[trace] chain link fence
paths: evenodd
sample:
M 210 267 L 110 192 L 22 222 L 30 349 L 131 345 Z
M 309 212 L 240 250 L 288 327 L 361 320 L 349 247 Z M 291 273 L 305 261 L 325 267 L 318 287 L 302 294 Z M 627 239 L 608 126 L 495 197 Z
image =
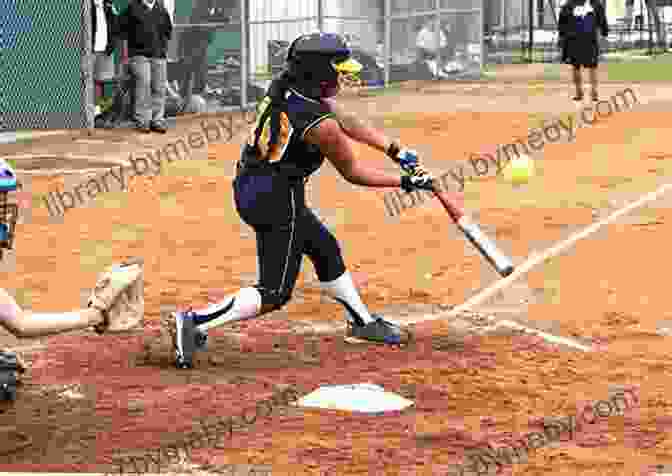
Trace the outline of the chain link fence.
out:
M 264 93 L 273 76 L 282 69 L 289 44 L 299 35 L 319 31 L 340 33 L 350 42 L 355 56 L 364 66 L 361 78 L 365 87 L 382 87 L 398 81 L 461 78 L 481 75 L 483 63 L 483 16 L 481 0 L 363 0 L 359 1 L 295 0 L 161 0 L 172 13 L 174 29 L 168 52 L 168 95 L 166 109 L 169 117 L 186 112 L 215 112 L 252 106 Z M 90 59 L 92 26 L 90 11 L 92 0 L 61 0 L 47 3 L 34 0 L 0 0 L 0 45 L 3 73 L 0 88 L 0 128 L 7 130 L 50 128 L 89 128 L 95 125 L 94 89 Z M 128 107 L 129 77 L 122 67 L 116 73 Z M 125 8 L 128 0 L 114 0 L 119 12 Z
M 190 111 L 201 107 L 213 112 L 243 105 L 248 108 L 263 95 L 273 76 L 282 70 L 289 44 L 299 35 L 319 31 L 339 33 L 347 39 L 353 50 L 353 55 L 364 67 L 361 77 L 363 87 L 378 88 L 398 81 L 461 78 L 481 75 L 483 65 L 482 46 L 483 19 L 481 0 L 364 0 L 359 2 L 315 0 L 252 0 L 233 2 L 223 7 L 210 0 L 193 0 L 190 11 L 179 7 L 180 0 L 175 1 L 175 34 L 170 48 L 169 73 L 170 94 L 184 105 L 181 110 Z
M 2 74 L 0 81 L 0 132 L 27 129 L 51 129 L 88 128 L 93 126 L 94 113 L 93 104 L 93 88 L 88 50 L 91 36 L 90 1 L 82 0 L 63 0 L 48 2 L 37 0 L 0 0 L 0 63 Z
M 265 91 L 272 77 L 282 69 L 289 43 L 302 33 L 324 31 L 340 33 L 348 39 L 356 57 L 364 66 L 362 81 L 364 86 L 375 88 L 410 80 L 451 80 L 481 76 L 484 63 L 559 62 L 560 53 L 557 43 L 557 18 L 562 0 L 364 0 L 358 1 L 332 0 L 161 0 L 171 11 L 175 27 L 168 54 L 168 116 L 189 112 L 217 112 L 254 104 Z M 0 0 L 0 57 L 3 73 L 0 86 L 0 130 L 63 128 L 89 128 L 94 126 L 94 92 L 89 55 L 91 44 L 91 0 L 62 0 L 46 3 L 35 0 Z M 607 11 L 612 31 L 603 44 L 603 54 L 618 52 L 650 54 L 667 50 L 667 32 L 672 30 L 661 8 L 650 12 L 644 0 L 626 0 L 621 12 Z M 123 10 L 128 0 L 114 0 L 119 10 Z
M 484 0 L 484 43 L 487 51 L 486 62 L 490 64 L 535 63 L 552 63 L 561 61 L 561 54 L 558 45 L 557 20 L 564 0 Z M 623 3 L 607 2 L 607 13 L 610 30 L 608 37 L 600 42 L 603 59 L 611 57 L 618 58 L 634 54 L 649 55 L 658 54 L 667 50 L 667 33 L 672 31 L 672 24 L 667 23 L 662 7 L 657 8 L 655 12 L 648 9 L 645 0 L 623 0 Z M 657 29 L 655 14 L 660 22 L 660 34 Z

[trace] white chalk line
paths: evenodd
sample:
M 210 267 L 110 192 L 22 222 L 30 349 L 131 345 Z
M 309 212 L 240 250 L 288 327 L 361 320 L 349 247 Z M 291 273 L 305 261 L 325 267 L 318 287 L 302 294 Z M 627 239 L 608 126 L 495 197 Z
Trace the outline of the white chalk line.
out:
M 472 311 L 476 307 L 520 278 L 524 276 L 535 267 L 567 250 L 581 240 L 595 233 L 601 228 L 647 203 L 657 199 L 672 188 L 672 183 L 660 185 L 657 189 L 622 207 L 603 219 L 586 227 L 542 252 L 533 252 L 522 264 L 518 265 L 513 273 L 507 277 L 499 280 L 469 299 L 465 302 L 444 313 L 430 315 L 418 316 L 413 319 L 413 323 L 456 318 L 466 312 Z M 500 326 L 515 328 L 522 330 L 527 329 L 534 332 L 545 340 L 556 343 L 562 343 L 582 350 L 591 348 L 571 340 L 528 328 L 512 321 L 499 321 Z

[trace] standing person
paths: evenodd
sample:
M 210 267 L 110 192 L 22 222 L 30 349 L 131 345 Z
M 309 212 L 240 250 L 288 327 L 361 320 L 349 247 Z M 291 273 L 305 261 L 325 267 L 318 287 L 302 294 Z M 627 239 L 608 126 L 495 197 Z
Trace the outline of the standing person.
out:
M 164 323 L 172 334 L 178 368 L 191 368 L 194 351 L 204 349 L 209 329 L 242 320 L 250 319 L 281 308 L 290 300 L 304 254 L 311 259 L 324 292 L 345 307 L 349 336 L 360 340 L 399 345 L 407 340 L 400 327 L 370 312 L 362 300 L 345 265 L 338 242 L 305 202 L 305 182 L 328 159 L 345 179 L 353 184 L 370 187 L 400 187 L 408 192 L 419 189 L 431 189 L 434 179 L 418 165 L 417 156 L 377 130 L 363 123 L 336 103 L 334 96 L 347 84 L 351 84 L 363 67 L 351 57 L 351 50 L 339 35 L 316 33 L 299 37 L 290 46 L 284 71 L 270 86 L 259 108 L 256 124 L 243 148 L 233 185 L 238 216 L 256 232 L 260 281 L 254 286 L 244 288 L 220 302 L 203 309 L 173 312 Z M 385 154 L 409 170 L 408 174 L 392 174 L 372 167 L 357 159 L 350 140 L 365 144 Z
M 207 54 L 208 48 L 214 37 L 214 30 L 204 26 L 191 26 L 180 35 L 180 49 L 179 56 L 182 60 L 180 94 L 186 106 L 190 95 L 194 94 L 202 95 L 205 89 L 207 81 L 208 61 Z M 197 25 L 209 22 L 215 9 L 215 0 L 194 0 L 190 22 Z
M 112 53 L 114 50 L 114 39 L 113 34 L 115 30 L 117 11 L 111 0 L 91 0 L 92 44 L 93 75 L 96 88 L 96 99 L 103 96 L 105 82 L 113 81 L 115 76 L 115 69 L 114 60 Z
M 170 15 L 160 0 L 129 0 L 128 7 L 119 15 L 115 34 L 126 39 L 128 44 L 128 67 L 134 81 L 133 89 L 134 119 L 136 129 L 143 133 L 155 132 L 166 133 L 165 115 L 167 72 L 167 52 L 168 42 L 172 36 L 173 26 Z
M 421 27 L 416 36 L 416 45 L 418 57 L 418 61 L 427 65 L 433 77 L 439 77 L 442 72 L 441 57 L 443 49 L 447 47 L 447 38 L 445 32 L 440 27 L 437 35 L 436 22 L 434 19 L 430 19 Z
M 599 37 L 600 31 L 603 37 L 607 37 L 609 32 L 605 10 L 599 0 L 567 0 L 560 13 L 558 24 L 560 44 L 562 51 L 562 62 L 572 65 L 573 80 L 576 91 L 574 101 L 582 101 L 584 96 L 581 67 L 589 70 L 591 86 L 591 97 L 594 102 L 599 100 L 598 90 L 597 69 L 600 54 Z

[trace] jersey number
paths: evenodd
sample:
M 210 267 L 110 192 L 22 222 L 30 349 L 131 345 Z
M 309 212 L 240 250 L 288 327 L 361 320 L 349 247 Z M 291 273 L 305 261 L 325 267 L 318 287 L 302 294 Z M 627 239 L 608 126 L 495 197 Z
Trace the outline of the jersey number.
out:
M 261 157 L 265 158 L 271 163 L 279 161 L 282 157 L 290 141 L 293 132 L 293 128 L 290 123 L 287 115 L 283 111 L 280 115 L 280 128 L 278 136 L 278 141 L 269 154 L 269 143 L 271 135 L 271 120 L 268 116 L 264 119 L 266 109 L 270 106 L 270 98 L 266 97 L 262 102 L 257 113 L 260 121 L 264 120 L 262 132 L 259 138 L 258 147 Z M 248 142 L 253 145 L 255 137 L 255 131 L 261 125 L 258 121 L 252 131 Z

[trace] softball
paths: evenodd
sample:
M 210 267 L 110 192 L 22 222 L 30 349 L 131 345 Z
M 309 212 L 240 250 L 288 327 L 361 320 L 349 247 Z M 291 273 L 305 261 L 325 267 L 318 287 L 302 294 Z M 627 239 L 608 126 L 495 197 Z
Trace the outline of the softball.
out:
M 534 174 L 534 161 L 528 156 L 521 153 L 520 155 L 512 159 L 504 169 L 503 174 L 506 181 L 514 185 L 522 185 L 528 183 L 531 178 Z

